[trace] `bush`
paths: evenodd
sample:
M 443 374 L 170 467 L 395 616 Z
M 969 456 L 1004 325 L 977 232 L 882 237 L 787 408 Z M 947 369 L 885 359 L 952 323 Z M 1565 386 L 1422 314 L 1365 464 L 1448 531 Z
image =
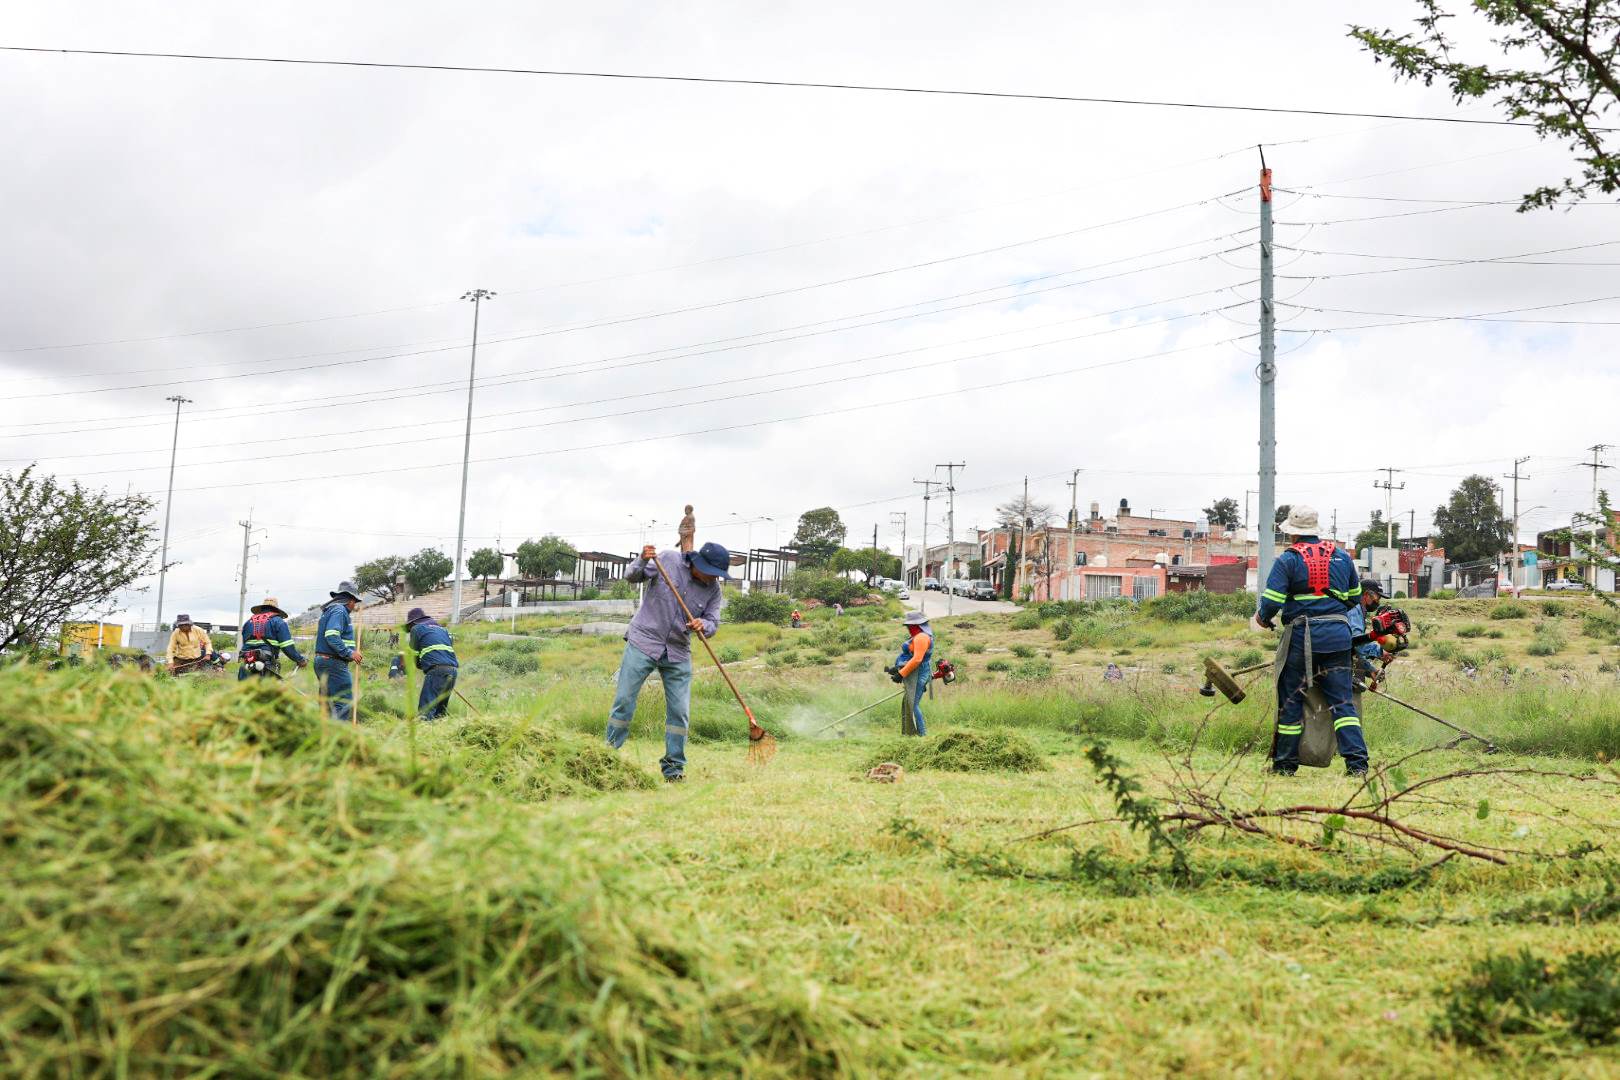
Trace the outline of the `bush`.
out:
M 1226 594 L 1195 590 L 1186 592 L 1171 592 L 1144 602 L 1141 608 L 1152 618 L 1170 622 L 1193 622 L 1202 623 L 1221 618 L 1247 618 L 1257 609 L 1256 595 L 1246 592 Z
M 724 645 L 717 652 L 718 659 L 723 663 L 736 663 L 742 659 L 742 654 L 740 649 L 733 645 Z
M 1027 659 L 1036 655 L 1036 650 L 1031 646 L 1024 644 L 1014 644 L 1010 650 L 1015 656 L 1021 659 Z
M 1441 589 L 1433 591 L 1429 594 L 1428 599 L 1435 600 L 1454 600 L 1458 597 L 1456 590 L 1450 589 Z
M 616 579 L 610 586 L 607 593 L 607 598 L 615 600 L 634 600 L 637 595 L 637 587 L 624 579 Z
M 824 604 L 847 604 L 868 594 L 867 587 L 837 574 L 817 569 L 802 569 L 790 574 L 785 584 L 786 589 L 792 596 L 817 600 Z
M 1457 628 L 1456 633 L 1457 637 L 1465 639 L 1473 639 L 1483 637 L 1487 634 L 1487 628 L 1479 624 L 1466 624 Z
M 1430 650 L 1436 659 L 1448 663 L 1454 662 L 1462 655 L 1462 651 L 1455 644 L 1445 641 L 1439 641 L 1434 643 Z
M 1011 670 L 1011 664 L 1006 660 L 999 657 L 988 662 L 985 666 L 986 671 L 999 672 L 1005 672 Z
M 545 646 L 540 641 L 499 641 L 491 644 L 481 659 L 505 674 L 516 676 L 533 675 L 541 670 L 539 651 Z
M 759 590 L 753 590 L 746 594 L 726 589 L 726 602 L 723 613 L 725 620 L 735 623 L 765 623 L 775 625 L 786 625 L 795 606 L 791 596 Z
M 1613 1043 L 1620 1034 L 1620 951 L 1576 952 L 1562 959 L 1538 957 L 1526 949 L 1514 955 L 1489 955 L 1474 962 L 1470 975 L 1439 992 L 1444 1008 L 1433 1024 L 1434 1035 L 1467 1046 L 1494 1050 L 1514 1036 L 1575 1038 L 1591 1045 Z
M 1010 625 L 1013 630 L 1032 630 L 1041 628 L 1043 620 L 1038 608 L 1027 608 L 1013 616 Z
M 1554 655 L 1562 651 L 1566 645 L 1566 640 L 1562 631 L 1557 625 L 1549 622 L 1543 622 L 1537 626 L 1534 637 L 1527 649 L 1529 655 L 1541 657 Z
M 1074 622 L 1072 618 L 1065 616 L 1058 619 L 1052 627 L 1052 634 L 1057 641 L 1066 641 L 1072 634 L 1074 630 Z
M 1582 619 L 1582 635 L 1600 640 L 1611 639 L 1620 633 L 1620 614 L 1613 610 L 1586 613 Z
M 886 761 L 896 762 L 911 770 L 932 769 L 963 772 L 1009 771 L 1014 772 L 1044 771 L 1048 766 L 1046 758 L 1035 745 L 1023 736 L 1004 729 L 994 729 L 987 731 L 955 731 L 944 735 L 894 740 L 875 748 L 863 767 L 868 769 Z
M 1529 618 L 1531 614 L 1530 606 L 1524 603 L 1510 600 L 1497 602 L 1491 610 L 1489 618 L 1493 620 L 1512 620 Z
M 1234 659 L 1234 667 L 1241 668 L 1260 663 L 1264 660 L 1265 655 L 1261 650 L 1251 648 L 1240 652 Z
M 1563 618 L 1566 612 L 1564 602 L 1549 599 L 1541 601 L 1538 606 L 1543 616 L 1550 618 Z
M 1039 658 L 1022 659 L 1013 669 L 1010 678 L 1025 682 L 1034 682 L 1045 681 L 1051 677 L 1053 668 L 1049 660 Z
M 981 654 L 985 652 L 986 648 L 985 644 L 981 642 L 969 642 L 962 645 L 962 651 L 967 654 Z

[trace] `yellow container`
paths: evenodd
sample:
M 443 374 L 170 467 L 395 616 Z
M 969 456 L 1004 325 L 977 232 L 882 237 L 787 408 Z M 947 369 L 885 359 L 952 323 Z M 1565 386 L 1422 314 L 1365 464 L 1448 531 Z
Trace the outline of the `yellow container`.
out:
M 122 647 L 122 625 L 112 624 L 75 622 L 63 624 L 58 652 L 65 655 L 92 651 L 100 647 Z

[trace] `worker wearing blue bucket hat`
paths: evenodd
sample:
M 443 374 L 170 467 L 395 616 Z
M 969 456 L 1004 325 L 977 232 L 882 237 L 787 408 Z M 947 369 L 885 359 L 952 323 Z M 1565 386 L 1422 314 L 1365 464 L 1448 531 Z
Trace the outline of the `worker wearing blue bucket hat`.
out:
M 617 749 L 627 740 L 640 689 L 654 670 L 659 674 L 665 693 L 665 753 L 659 764 L 667 782 L 684 780 L 692 671 L 689 641 L 693 630 L 711 638 L 718 628 L 721 599 L 720 581 L 729 578 L 730 553 L 721 544 L 710 542 L 693 552 L 671 550 L 660 553 L 652 544 L 644 547 L 639 557 L 630 563 L 624 579 L 632 583 L 648 583 L 643 600 L 625 636 L 626 646 L 618 673 L 616 693 L 605 733 L 607 743 Z M 688 619 L 680 604 L 683 599 L 693 618 Z

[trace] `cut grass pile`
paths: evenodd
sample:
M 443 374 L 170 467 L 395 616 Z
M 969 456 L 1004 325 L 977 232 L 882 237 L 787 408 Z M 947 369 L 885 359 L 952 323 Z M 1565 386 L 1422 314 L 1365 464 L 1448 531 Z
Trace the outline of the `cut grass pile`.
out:
M 432 734 L 462 750 L 455 762 L 459 775 L 484 781 L 492 788 L 521 801 L 538 801 L 602 791 L 648 790 L 659 786 L 656 777 L 634 766 L 598 739 L 552 731 L 529 721 L 514 721 L 477 715 L 445 726 Z
M 1042 772 L 1050 767 L 1045 755 L 1026 737 L 1004 729 L 985 731 L 962 730 L 920 738 L 901 738 L 887 742 L 869 751 L 865 770 L 885 761 L 897 762 L 909 770 L 933 770 L 957 772 Z
M 0 1057 L 10 1075 L 481 1076 L 567 1072 L 594 1074 L 826 1075 L 852 1069 L 868 1027 L 803 982 L 770 976 L 768 963 L 732 968 L 727 941 L 679 934 L 648 910 L 658 902 L 617 860 L 555 828 L 539 829 L 525 807 L 481 790 L 427 758 L 417 769 L 399 746 L 317 719 L 310 703 L 269 682 L 236 693 L 89 670 L 55 675 L 16 669 L 0 674 L 0 891 Z M 499 753 L 506 735 L 459 728 L 482 753 Z M 544 757 L 518 739 L 518 756 Z

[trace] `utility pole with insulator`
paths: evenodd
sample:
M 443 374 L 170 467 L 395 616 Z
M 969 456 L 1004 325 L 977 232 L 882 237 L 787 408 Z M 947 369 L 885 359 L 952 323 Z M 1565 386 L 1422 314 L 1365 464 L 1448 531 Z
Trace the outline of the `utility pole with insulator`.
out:
M 929 516 L 929 504 L 933 487 L 941 485 L 939 481 L 932 479 L 914 480 L 914 484 L 920 484 L 924 486 L 924 512 L 922 542 L 922 548 L 919 563 L 919 575 L 918 588 L 925 595 L 919 599 L 919 609 L 925 597 L 926 589 Z
M 1386 479 L 1382 482 L 1374 481 L 1373 486 L 1385 490 L 1386 503 L 1384 515 L 1386 523 L 1386 547 L 1394 548 L 1393 534 L 1392 495 L 1394 490 L 1404 490 L 1404 482 L 1398 485 L 1393 484 L 1393 474 L 1401 470 L 1391 467 L 1385 467 L 1382 471 L 1386 472 Z M 1415 512 L 1414 510 L 1413 527 L 1415 532 Z
M 248 588 L 247 567 L 250 558 L 252 527 L 252 511 L 250 510 L 249 519 L 238 523 L 244 530 L 241 564 L 239 570 L 239 604 L 237 625 L 239 637 L 245 620 L 247 592 Z
M 452 573 L 452 609 L 449 622 L 455 624 L 460 622 L 463 598 L 462 593 L 462 567 L 465 520 L 470 460 L 470 445 L 479 321 L 482 300 L 495 298 L 495 292 L 479 288 L 463 294 L 460 300 L 474 302 L 474 314 L 470 355 L 463 465 L 461 482 L 455 562 Z
M 1276 474 L 1275 389 L 1276 374 L 1272 196 L 1273 188 L 1272 172 L 1265 164 L 1262 146 L 1259 150 L 1261 166 L 1259 191 L 1260 197 L 1260 401 L 1258 516 L 1260 531 L 1257 572 L 1257 586 L 1264 589 L 1275 555 L 1275 478 Z
M 1602 521 L 1602 513 L 1598 495 L 1599 490 L 1598 479 L 1600 470 L 1613 467 L 1600 462 L 1603 450 L 1613 448 L 1608 444 L 1596 444 L 1588 448 L 1593 454 L 1592 462 L 1581 467 L 1592 468 L 1592 518 L 1591 545 L 1588 551 L 1588 561 L 1593 569 L 1591 584 L 1595 590 L 1597 585 L 1597 560 L 1599 524 L 1608 524 Z
M 1078 476 L 1081 469 L 1075 468 L 1072 472 L 1070 484 L 1071 490 L 1071 511 L 1069 524 L 1070 542 L 1065 569 L 1065 580 L 1068 581 L 1075 565 L 1077 540 L 1078 510 L 1077 506 Z M 1049 572 L 1049 593 L 1050 591 L 1050 570 Z
M 902 536 L 900 559 L 902 570 L 901 578 L 902 585 L 906 585 L 906 561 L 907 539 L 906 530 L 907 512 L 890 512 L 891 526 L 898 517 L 901 528 Z
M 160 558 L 159 587 L 157 599 L 156 627 L 160 632 L 163 627 L 162 619 L 168 562 L 167 555 L 172 508 L 173 483 L 177 457 L 178 436 L 181 406 L 187 403 L 193 403 L 191 399 L 176 394 L 164 400 L 175 403 L 175 419 L 167 493 L 165 503 L 165 515 Z
M 944 466 L 948 471 L 948 478 L 945 484 L 948 496 L 948 520 L 947 559 L 953 571 L 955 562 L 954 541 L 954 469 L 965 468 L 965 462 L 959 463 L 952 462 L 936 465 L 936 469 Z M 947 598 L 947 615 L 954 613 L 954 593 L 947 584 L 946 592 Z
M 1519 569 L 1522 558 L 1520 548 L 1519 481 L 1532 478 L 1519 472 L 1520 467 L 1530 459 L 1526 456 L 1515 460 L 1513 464 L 1513 472 L 1504 477 L 1513 480 L 1513 529 L 1511 558 L 1509 570 L 1510 585 L 1515 588 L 1520 587 L 1519 578 Z

